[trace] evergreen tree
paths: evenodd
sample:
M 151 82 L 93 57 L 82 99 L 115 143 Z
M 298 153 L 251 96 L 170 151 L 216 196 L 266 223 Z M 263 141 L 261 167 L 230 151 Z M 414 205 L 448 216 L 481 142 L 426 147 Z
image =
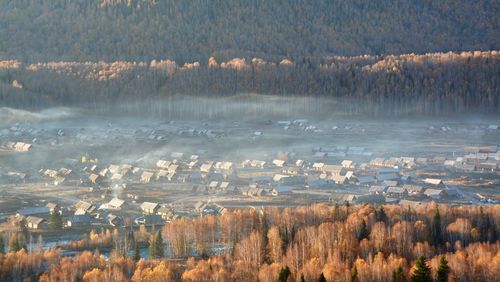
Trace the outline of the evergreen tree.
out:
M 448 263 L 444 255 L 441 255 L 437 272 L 437 278 L 438 282 L 447 282 L 450 271 L 450 266 L 449 268 Z
M 427 264 L 424 256 L 420 256 L 417 260 L 414 266 L 413 274 L 411 280 L 413 282 L 430 282 L 432 281 L 431 274 L 431 270 L 429 266 Z
M 161 231 L 158 231 L 155 240 L 155 257 L 158 258 L 163 258 L 164 256 L 164 247 Z
M 369 232 L 367 228 L 365 220 L 363 219 L 360 224 L 359 230 L 360 229 L 358 236 L 358 240 L 360 241 L 366 238 L 368 238 L 369 234 Z
M 152 259 L 156 258 L 156 244 L 155 239 L 153 235 L 150 236 L 149 249 L 149 255 L 150 259 Z
M 387 220 L 387 216 L 386 214 L 383 206 L 379 206 L 381 207 L 376 211 L 377 221 L 379 221 L 386 222 Z
M 318 282 L 327 282 L 327 281 L 323 273 L 321 273 L 320 278 L 319 276 Z
M 431 231 L 432 235 L 432 241 L 433 245 L 440 246 L 443 242 L 443 236 L 441 226 L 441 222 L 440 213 L 438 207 L 436 207 L 435 213 L 433 218 Z
M 358 275 L 358 271 L 356 266 L 354 266 L 351 272 L 351 280 L 352 282 L 357 281 L 358 281 L 357 277 Z
M 393 281 L 396 282 L 403 282 L 407 281 L 402 267 L 401 265 L 394 269 L 393 274 Z
M 4 240 L 2 234 L 0 234 L 0 255 L 5 254 L 5 245 Z
M 305 279 L 304 275 L 302 273 L 301 275 L 301 282 L 306 282 Z
M 286 282 L 291 274 L 290 270 L 288 266 L 283 267 L 285 268 L 282 267 L 279 274 L 279 278 L 278 281 L 281 282 Z
M 140 250 L 139 245 L 137 241 L 133 235 L 133 233 L 132 232 L 131 240 L 133 247 L 133 260 L 135 261 L 139 261 L 141 257 L 140 254 Z
M 61 229 L 63 224 L 62 221 L 61 214 L 58 212 L 56 211 L 52 211 L 50 215 L 49 227 L 54 230 L 59 229 Z

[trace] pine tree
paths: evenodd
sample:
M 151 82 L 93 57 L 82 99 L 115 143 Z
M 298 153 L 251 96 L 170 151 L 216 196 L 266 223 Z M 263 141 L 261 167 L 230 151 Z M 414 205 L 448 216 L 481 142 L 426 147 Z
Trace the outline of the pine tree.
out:
M 360 241 L 366 238 L 368 238 L 369 234 L 369 232 L 367 228 L 365 220 L 363 219 L 360 224 L 359 230 L 360 229 L 358 237 L 359 242 Z
M 417 260 L 414 267 L 413 274 L 411 280 L 413 282 L 430 282 L 432 281 L 431 274 L 431 270 L 429 266 L 427 264 L 424 256 L 420 256 Z
M 161 231 L 158 231 L 156 236 L 155 243 L 155 257 L 158 258 L 163 258 L 164 256 L 164 247 Z
M 432 233 L 432 243 L 437 246 L 441 245 L 443 242 L 443 236 L 441 226 L 441 221 L 439 209 L 436 206 L 436 208 L 432 223 L 432 227 L 431 231 Z
M 393 281 L 396 282 L 403 282 L 407 281 L 406 278 L 405 274 L 404 274 L 402 266 L 401 265 L 394 269 L 393 274 Z
M 301 275 L 301 280 L 300 281 L 302 282 L 306 282 L 305 279 L 304 275 L 302 273 Z
M 437 272 L 437 281 L 440 282 L 447 282 L 448 280 L 448 276 L 450 272 L 450 268 L 448 265 L 448 263 L 444 255 L 441 255 Z
M 50 215 L 49 227 L 54 230 L 59 229 L 61 229 L 63 224 L 62 225 L 62 220 L 61 215 L 59 212 L 55 211 L 52 211 Z
M 319 276 L 318 282 L 327 282 L 327 281 L 323 273 L 321 273 L 320 278 Z
M 282 267 L 279 274 L 279 278 L 278 281 L 281 282 L 286 282 L 291 274 L 290 270 L 288 266 L 283 267 L 285 268 Z

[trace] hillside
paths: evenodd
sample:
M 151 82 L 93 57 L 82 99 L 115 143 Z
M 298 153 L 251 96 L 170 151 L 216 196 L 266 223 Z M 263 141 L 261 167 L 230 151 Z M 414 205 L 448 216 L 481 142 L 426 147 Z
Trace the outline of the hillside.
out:
M 364 54 L 378 55 L 476 50 L 500 50 L 500 2 L 495 0 L 475 1 L 470 0 L 458 1 L 451 0 L 433 1 L 368 1 L 362 0 L 346 1 L 316 0 L 252 1 L 253 5 L 244 0 L 204 0 L 182 1 L 166 0 L 162 1 L 144 0 L 20 0 L 16 1 L 0 1 L 0 59 L 18 59 L 30 62 L 61 60 L 70 61 L 113 61 L 117 60 L 142 61 L 167 58 L 183 62 L 197 60 L 206 62 L 211 55 L 225 60 L 234 57 L 261 57 L 267 59 L 281 57 L 322 56 L 332 54 L 350 56 Z

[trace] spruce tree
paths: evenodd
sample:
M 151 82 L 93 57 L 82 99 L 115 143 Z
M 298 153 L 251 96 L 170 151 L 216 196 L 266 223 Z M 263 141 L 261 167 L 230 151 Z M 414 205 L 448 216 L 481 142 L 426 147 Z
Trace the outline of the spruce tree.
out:
M 290 270 L 288 266 L 283 267 L 285 268 L 282 267 L 279 274 L 279 278 L 278 281 L 281 282 L 286 282 L 291 274 Z
M 440 282 L 447 282 L 448 280 L 448 276 L 450 272 L 450 268 L 448 265 L 448 263 L 444 255 L 441 255 L 437 272 L 437 281 Z
M 401 265 L 394 269 L 393 274 L 393 281 L 396 282 L 403 282 L 407 281 L 406 278 L 405 274 L 404 274 L 402 266 Z
M 5 244 L 2 234 L 0 234 L 0 255 L 6 254 L 5 253 Z
M 318 282 L 327 282 L 327 281 L 323 273 L 321 273 L 320 278 L 319 276 Z
M 58 212 L 56 211 L 52 211 L 50 215 L 49 227 L 54 230 L 59 229 L 61 229 L 63 224 L 62 221 L 61 214 Z
M 386 222 L 387 220 L 387 216 L 386 214 L 383 206 L 380 206 L 380 207 L 376 213 L 377 218 L 377 222 L 378 221 Z
M 302 273 L 301 275 L 301 280 L 300 281 L 302 282 L 306 282 L 305 279 L 304 275 Z
M 139 245 L 137 241 L 133 235 L 133 232 L 131 238 L 133 249 L 133 260 L 135 261 L 139 261 L 141 257 L 140 254 L 140 250 Z
M 430 267 L 428 266 L 424 256 L 420 256 L 417 260 L 414 267 L 413 274 L 411 280 L 413 282 L 432 282 L 431 271 Z
M 155 240 L 155 254 L 156 258 L 163 258 L 164 256 L 164 247 L 161 231 L 158 231 Z
M 363 219 L 360 224 L 360 230 L 358 236 L 358 240 L 360 241 L 366 238 L 368 238 L 369 234 L 369 232 L 367 228 L 365 220 Z
M 437 246 L 441 245 L 443 242 L 443 236 L 441 226 L 441 221 L 439 209 L 436 207 L 435 213 L 433 218 L 431 231 L 432 233 L 432 243 Z

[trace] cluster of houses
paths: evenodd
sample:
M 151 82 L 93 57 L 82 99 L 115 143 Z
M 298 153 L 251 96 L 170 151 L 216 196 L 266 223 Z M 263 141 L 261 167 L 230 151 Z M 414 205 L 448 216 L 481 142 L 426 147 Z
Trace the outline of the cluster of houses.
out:
M 19 152 L 27 152 L 31 150 L 33 146 L 32 144 L 21 142 L 7 142 L 0 144 L 0 148 L 2 148 L 6 150 L 9 150 Z

